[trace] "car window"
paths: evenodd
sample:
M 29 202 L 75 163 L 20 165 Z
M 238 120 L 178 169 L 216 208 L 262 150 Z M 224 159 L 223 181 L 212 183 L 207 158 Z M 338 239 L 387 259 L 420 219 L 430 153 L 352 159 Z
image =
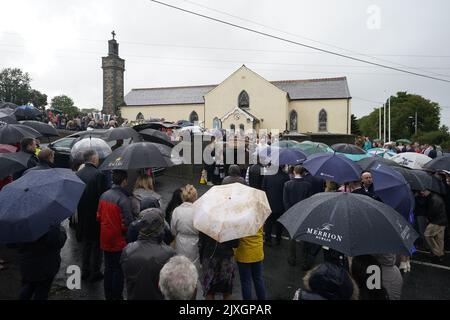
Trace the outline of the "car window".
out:
M 65 148 L 70 149 L 72 144 L 75 139 L 77 139 L 76 137 L 73 137 L 69 138 L 64 138 L 58 141 L 54 142 L 52 146 L 55 148 Z

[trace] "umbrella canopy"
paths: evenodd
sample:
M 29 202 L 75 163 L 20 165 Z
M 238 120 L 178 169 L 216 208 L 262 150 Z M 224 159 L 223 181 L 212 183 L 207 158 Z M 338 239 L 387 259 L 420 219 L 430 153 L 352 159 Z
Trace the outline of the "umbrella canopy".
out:
M 338 152 L 336 152 L 336 154 L 340 154 L 345 156 L 347 158 L 352 161 L 357 162 L 363 159 L 371 157 L 371 155 L 367 154 L 349 154 Z
M 309 172 L 311 174 L 326 180 L 330 180 L 340 184 L 360 180 L 361 168 L 355 163 L 344 156 L 339 154 L 325 153 L 320 153 L 308 157 L 308 159 L 302 164 Z
M 102 137 L 105 141 L 109 141 L 122 140 L 132 138 L 133 142 L 137 142 L 141 141 L 139 134 L 132 128 L 130 127 L 119 127 L 117 128 L 113 128 L 106 131 L 102 136 Z
M 304 141 L 300 143 L 298 147 L 308 155 L 308 156 L 314 154 L 318 153 L 331 152 L 329 153 L 335 152 L 329 146 L 323 143 L 318 142 Z
M 15 146 L 6 144 L 0 144 L 0 153 L 13 153 L 17 151 L 17 148 Z
M 220 186 L 215 186 L 210 189 L 194 203 L 194 227 L 219 242 L 223 242 L 257 234 L 258 230 L 264 223 L 271 211 L 265 192 L 239 183 L 234 183 Z
M 292 207 L 277 220 L 285 226 L 292 238 L 325 246 L 350 256 L 355 256 L 367 254 L 386 254 L 391 253 L 409 255 L 415 240 L 418 236 L 412 227 L 402 216 L 389 206 L 364 195 L 336 192 L 319 193 L 305 200 L 301 201 Z
M 0 112 L 8 115 L 13 115 L 13 114 L 15 110 L 16 109 L 13 109 L 9 107 L 4 107 L 6 108 L 0 108 Z
M 366 151 L 359 147 L 355 145 L 342 143 L 338 143 L 331 146 L 331 148 L 337 152 L 344 154 L 366 155 Z
M 392 167 L 393 170 L 400 173 L 403 176 L 410 186 L 412 190 L 417 191 L 426 190 L 428 186 L 429 188 L 431 185 L 431 183 L 428 178 L 423 177 L 419 177 L 419 176 L 414 174 L 412 170 L 402 167 Z
M 410 144 L 413 142 L 407 139 L 398 139 L 396 142 L 399 144 Z
M 140 169 L 154 167 L 169 167 L 175 165 L 171 160 L 169 148 L 164 146 L 149 142 L 139 142 L 137 143 L 133 143 L 116 149 L 111 155 L 106 158 L 100 168 L 102 170 L 125 170 Z
M 272 146 L 282 148 L 297 148 L 301 149 L 299 146 L 300 143 L 296 141 L 292 140 L 280 140 L 282 141 L 278 141 L 272 144 Z
M 27 168 L 28 161 L 32 155 L 24 152 L 15 152 L 13 153 L 4 153 L 0 154 L 0 180 L 16 172 Z
M 13 109 L 15 110 L 18 106 L 16 104 L 9 102 L 0 102 L 0 109 L 3 109 L 8 108 Z
M 59 136 L 59 134 L 57 130 L 52 126 L 46 123 L 31 120 L 27 120 L 25 121 L 21 121 L 21 125 L 22 124 L 29 127 L 34 129 L 39 132 L 42 136 L 48 137 L 53 136 Z
M 413 169 L 421 169 L 424 165 L 432 160 L 431 158 L 423 154 L 412 152 L 407 152 L 403 153 L 397 154 L 389 159 L 403 166 Z
M 37 117 L 43 115 L 41 114 L 43 113 L 33 106 L 29 105 L 24 105 L 16 108 L 14 114 L 17 117 L 29 119 L 34 119 Z
M 9 124 L 17 124 L 18 122 L 13 114 L 9 114 L 4 112 L 0 109 L 0 125 Z
M 19 124 L 9 124 L 0 126 L 0 143 L 5 144 L 15 144 L 20 142 L 24 138 L 30 137 L 31 138 L 36 138 L 42 136 L 39 132 L 27 126 Z
M 423 186 L 426 189 L 421 189 L 423 190 L 427 189 L 428 190 L 439 194 L 444 195 L 446 194 L 446 190 L 444 185 L 441 180 L 440 180 L 436 177 L 425 172 L 421 170 L 410 170 L 412 174 L 416 176 L 421 182 Z
M 432 161 L 427 162 L 423 167 L 425 169 L 433 170 L 434 171 L 438 171 L 443 170 L 450 171 L 450 156 L 442 156 L 431 160 Z
M 370 148 L 372 149 L 368 149 L 367 152 L 369 154 L 372 156 L 374 156 L 383 157 L 384 155 L 388 150 L 389 149 L 381 148 Z
M 408 221 L 410 212 L 414 209 L 414 198 L 409 185 L 403 176 L 398 172 L 387 166 L 379 164 L 370 170 L 372 175 L 374 188 L 375 193 L 380 197 L 382 201 L 390 206 L 398 212 Z
M 71 150 L 71 155 L 73 159 L 82 160 L 83 154 L 88 150 L 95 150 L 98 154 L 100 159 L 104 159 L 108 157 L 112 152 L 111 148 L 103 139 L 97 138 L 86 137 L 79 141 L 74 144 Z
M 0 210 L 0 243 L 14 243 L 35 241 L 48 231 L 51 226 L 58 225 L 65 219 L 71 216 L 76 209 L 80 198 L 86 185 L 70 170 L 64 169 L 31 170 L 19 179 L 5 186 L 0 193 L 0 203 L 2 203 Z
M 400 165 L 395 162 L 388 159 L 377 157 L 368 157 L 358 161 L 357 163 L 361 168 L 363 171 L 368 170 L 373 167 L 378 165 L 381 164 L 389 166 L 395 166 L 400 167 Z
M 272 163 L 277 163 L 277 161 L 279 165 L 296 165 L 300 164 L 305 160 L 306 160 L 307 156 L 304 152 L 299 149 L 281 149 L 279 153 L 279 157 L 278 161 L 272 159 Z
M 174 145 L 171 141 L 170 137 L 166 134 L 163 132 L 153 129 L 149 128 L 143 130 L 139 132 L 142 136 L 145 141 L 162 144 L 171 147 Z

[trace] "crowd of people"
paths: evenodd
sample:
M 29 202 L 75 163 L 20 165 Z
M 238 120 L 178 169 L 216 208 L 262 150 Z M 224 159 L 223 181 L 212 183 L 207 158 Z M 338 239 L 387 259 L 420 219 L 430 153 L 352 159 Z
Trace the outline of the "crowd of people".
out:
M 116 170 L 111 173 L 111 179 L 98 169 L 100 162 L 97 152 L 88 149 L 83 155 L 83 162 L 73 169 L 86 186 L 79 202 L 76 214 L 71 218 L 82 252 L 82 280 L 94 283 L 103 281 L 105 298 L 109 300 L 124 300 L 124 287 L 127 299 L 195 299 L 200 289 L 207 300 L 214 299 L 219 295 L 225 300 L 232 298 L 236 274 L 240 278 L 242 298 L 246 300 L 254 298 L 253 287 L 257 299 L 263 300 L 268 298 L 263 276 L 264 264 L 264 246 L 279 246 L 282 242 L 283 227 L 277 220 L 286 211 L 299 202 L 321 192 L 354 192 L 381 201 L 374 192 L 371 173 L 364 170 L 360 180 L 340 186 L 313 176 L 302 166 L 280 166 L 275 175 L 263 175 L 268 166 L 259 163 L 246 167 L 231 164 L 220 184 L 241 183 L 265 192 L 272 212 L 265 223 L 254 235 L 221 243 L 194 228 L 194 203 L 198 197 L 196 188 L 190 184 L 174 191 L 172 199 L 164 210 L 161 206 L 161 196 L 156 192 L 151 174 L 146 170 L 140 170 L 134 179 L 126 171 Z M 303 286 L 295 292 L 294 299 L 344 300 L 357 299 L 400 299 L 403 285 L 402 274 L 410 271 L 409 257 L 391 254 L 348 257 L 332 249 L 315 244 L 290 239 L 287 264 L 295 266 L 301 261 L 303 271 L 308 271 L 303 280 Z M 61 262 L 60 251 L 67 238 L 65 228 L 53 228 L 35 242 L 18 245 L 22 280 L 21 299 L 46 299 Z M 449 245 L 448 225 L 450 209 L 450 190 L 445 197 L 426 190 L 416 193 L 415 225 L 421 236 L 418 246 L 431 252 L 435 262 L 441 262 Z M 54 153 L 51 149 L 42 149 L 36 157 L 36 139 L 26 138 L 21 142 L 21 150 L 31 155 L 27 169 L 15 174 L 14 180 L 32 170 L 43 170 L 53 167 Z M 371 265 L 378 265 L 382 271 L 382 288 L 375 290 L 368 290 L 366 268 Z M 449 191 L 450 176 L 444 174 L 439 176 Z M 319 252 L 323 253 L 324 262 L 317 265 Z M 301 244 L 302 256 L 297 258 L 297 248 Z
M 105 117 L 97 116 L 91 113 L 84 115 L 78 116 L 70 116 L 66 114 L 49 110 L 43 118 L 43 122 L 44 122 L 58 129 L 68 130 L 73 131 L 81 131 L 97 129 L 102 129 L 117 128 L 119 125 L 119 117 L 114 115 Z

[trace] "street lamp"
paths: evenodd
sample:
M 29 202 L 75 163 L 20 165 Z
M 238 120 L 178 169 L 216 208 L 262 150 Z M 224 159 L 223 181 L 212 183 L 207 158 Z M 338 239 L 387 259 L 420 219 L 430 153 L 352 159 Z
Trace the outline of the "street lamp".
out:
M 415 112 L 415 117 L 411 116 L 407 117 L 414 123 L 415 129 L 415 135 L 417 135 L 417 130 L 418 126 L 417 119 L 417 108 Z

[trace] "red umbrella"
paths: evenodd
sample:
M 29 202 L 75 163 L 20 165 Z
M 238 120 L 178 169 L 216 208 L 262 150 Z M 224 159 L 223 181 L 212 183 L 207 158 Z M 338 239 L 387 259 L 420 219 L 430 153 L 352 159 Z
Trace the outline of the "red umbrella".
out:
M 14 146 L 6 144 L 0 144 L 0 153 L 13 153 L 17 151 L 17 148 Z

